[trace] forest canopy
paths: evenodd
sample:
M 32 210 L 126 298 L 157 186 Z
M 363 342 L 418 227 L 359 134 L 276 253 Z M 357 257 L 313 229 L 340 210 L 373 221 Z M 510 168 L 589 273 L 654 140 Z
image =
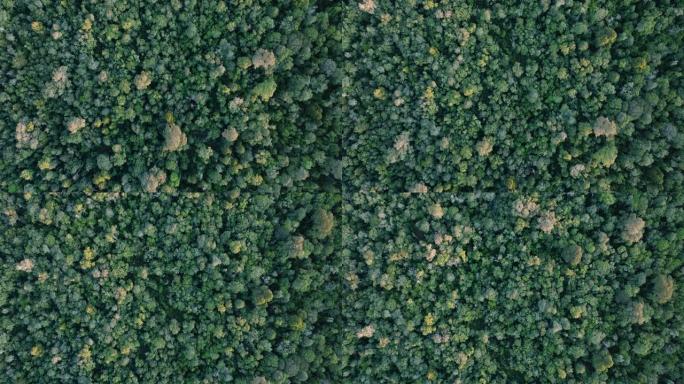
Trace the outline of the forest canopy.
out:
M 618 1 L 258 0 L 84 1 L 0 0 L 0 317 L 0 383 L 225 383 L 248 384 L 325 383 L 679 383 L 684 381 L 684 157 L 684 5 L 675 1 Z

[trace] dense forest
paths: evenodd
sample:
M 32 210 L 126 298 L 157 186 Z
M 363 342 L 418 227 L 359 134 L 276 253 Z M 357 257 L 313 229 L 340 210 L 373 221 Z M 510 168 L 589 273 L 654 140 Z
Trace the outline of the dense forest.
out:
M 0 0 L 0 287 L 0 383 L 204 383 L 269 384 L 304 383 L 682 383 L 684 373 L 684 4 L 675 1 L 595 0 L 483 1 L 391 0 L 147 0 Z

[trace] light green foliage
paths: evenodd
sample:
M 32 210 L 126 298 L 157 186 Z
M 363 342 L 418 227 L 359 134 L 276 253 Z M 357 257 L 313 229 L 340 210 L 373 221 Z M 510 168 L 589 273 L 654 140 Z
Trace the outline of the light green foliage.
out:
M 273 294 L 271 290 L 267 287 L 261 286 L 256 289 L 253 295 L 254 304 L 258 306 L 262 306 L 268 304 L 273 298 Z
M 599 165 L 606 168 L 612 166 L 615 162 L 617 158 L 618 154 L 618 150 L 615 144 L 609 143 L 595 152 L 593 156 L 593 160 Z
M 271 78 L 259 83 L 254 87 L 253 92 L 254 97 L 259 97 L 266 103 L 274 94 L 276 90 L 277 86 L 276 82 Z
M 674 281 L 672 277 L 667 275 L 659 274 L 653 280 L 653 287 L 656 300 L 658 303 L 662 304 L 666 303 L 671 300 L 675 287 Z
M 577 265 L 581 262 L 583 251 L 581 247 L 577 245 L 572 245 L 565 248 L 563 252 L 563 258 L 565 262 L 573 266 Z
M 614 364 L 611 354 L 606 350 L 602 350 L 599 352 L 595 353 L 592 359 L 592 363 L 595 370 L 600 373 L 609 370 Z
M 321 239 L 329 236 L 334 226 L 334 217 L 332 213 L 319 208 L 313 214 L 313 236 Z

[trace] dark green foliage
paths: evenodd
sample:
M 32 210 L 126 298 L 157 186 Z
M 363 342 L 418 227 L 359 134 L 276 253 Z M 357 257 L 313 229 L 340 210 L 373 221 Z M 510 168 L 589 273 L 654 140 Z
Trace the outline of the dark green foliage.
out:
M 350 259 L 338 259 L 344 276 L 357 276 L 358 281 L 346 278 L 345 308 L 354 308 L 341 314 L 349 330 L 349 350 L 365 357 L 349 361 L 350 369 L 369 382 L 383 381 L 385 376 L 394 382 L 421 381 L 434 373 L 442 382 L 561 382 L 571 379 L 577 382 L 632 381 L 654 382 L 659 378 L 679 377 L 677 366 L 681 360 L 681 338 L 670 331 L 684 326 L 684 319 L 680 313 L 681 295 L 676 280 L 661 274 L 672 269 L 680 277 L 682 241 L 675 240 L 677 251 L 657 250 L 655 237 L 627 247 L 622 244 L 620 218 L 609 232 L 607 223 L 614 214 L 610 207 L 600 205 L 598 196 L 560 196 L 545 203 L 554 206 L 558 224 L 549 235 L 540 230 L 536 216 L 523 218 L 515 214 L 516 194 L 389 194 L 358 191 L 350 196 L 340 215 L 345 218 L 349 236 L 343 240 Z M 666 234 L 683 224 L 680 218 L 671 223 L 650 230 Z M 370 323 L 375 329 L 371 339 L 352 336 Z M 434 204 L 441 206 L 444 213 L 437 221 L 431 213 Z M 665 301 L 667 287 L 673 287 L 671 300 Z M 586 207 L 597 207 L 590 217 Z
M 266 202 L 246 193 L 238 200 L 215 194 L 158 195 L 97 193 L 91 196 L 62 195 L 37 197 L 25 202 L 21 196 L 2 195 L 3 204 L 16 212 L 17 221 L 11 225 L 5 220 L 0 241 L 4 263 L 0 288 L 0 302 L 4 315 L 0 323 L 0 347 L 3 353 L 2 382 L 42 382 L 85 381 L 121 383 L 231 381 L 253 382 L 254 377 L 283 375 L 297 382 L 292 376 L 331 378 L 336 367 L 327 365 L 338 354 L 325 339 L 329 309 L 336 307 L 334 287 L 321 284 L 330 279 L 330 270 L 322 267 L 331 263 L 329 247 L 313 239 L 309 251 L 319 264 L 285 257 L 277 251 L 286 240 L 280 238 L 279 222 L 262 219 L 267 216 L 287 218 L 292 211 L 317 202 L 281 197 L 278 202 L 266 195 Z M 293 359 L 303 358 L 295 375 L 288 371 Z M 233 248 L 234 242 L 241 244 L 237 254 Z
M 339 75 L 330 62 L 331 30 L 327 13 L 316 11 L 316 4 L 294 4 L 290 1 L 210 1 L 155 2 L 119 1 L 95 5 L 69 1 L 45 3 L 8 1 L 0 9 L 0 26 L 4 32 L 0 40 L 0 82 L 5 85 L 0 92 L 0 100 L 6 107 L 0 111 L 0 141 L 4 150 L 0 160 L 0 190 L 16 192 L 143 191 L 141 180 L 149 169 L 156 167 L 169 175 L 158 192 L 213 191 L 254 185 L 270 191 L 303 182 L 296 175 L 304 171 L 312 178 L 333 177 L 329 164 L 339 158 L 339 133 L 325 127 L 333 123 L 311 116 L 333 101 L 337 93 L 332 87 Z M 288 89 L 293 73 L 302 82 L 294 94 Z M 239 135 L 233 140 L 225 140 L 220 134 L 233 128 Z M 25 127 L 17 140 L 14 129 L 18 124 Z M 21 172 L 32 172 L 32 177 L 19 178 Z

